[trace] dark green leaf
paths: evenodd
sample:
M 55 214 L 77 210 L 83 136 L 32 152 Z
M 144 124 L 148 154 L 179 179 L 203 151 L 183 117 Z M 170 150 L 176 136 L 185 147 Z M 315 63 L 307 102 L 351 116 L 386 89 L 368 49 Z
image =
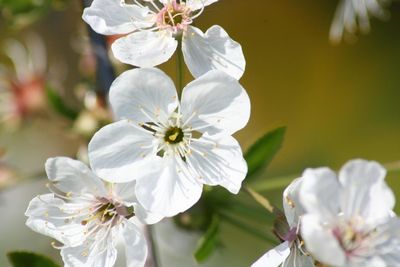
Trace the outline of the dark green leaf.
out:
M 219 219 L 218 215 L 215 214 L 212 219 L 211 223 L 208 228 L 205 234 L 199 241 L 199 243 L 195 252 L 194 255 L 195 258 L 198 263 L 201 263 L 208 259 L 208 258 L 213 252 L 217 246 L 218 242 L 219 224 Z
M 48 86 L 47 85 L 46 90 L 47 98 L 51 107 L 61 115 L 62 115 L 72 120 L 76 119 L 78 115 L 78 112 L 68 107 L 64 102 L 62 98 L 55 90 Z
M 282 145 L 286 129 L 285 127 L 281 127 L 266 134 L 255 143 L 250 148 L 245 155 L 246 160 L 248 165 L 248 174 L 246 180 L 246 182 L 250 181 L 258 171 L 267 166 L 271 161 Z
M 13 267 L 59 267 L 59 265 L 55 263 L 49 258 L 45 256 L 29 252 L 12 252 L 8 254 L 8 258 L 11 263 Z

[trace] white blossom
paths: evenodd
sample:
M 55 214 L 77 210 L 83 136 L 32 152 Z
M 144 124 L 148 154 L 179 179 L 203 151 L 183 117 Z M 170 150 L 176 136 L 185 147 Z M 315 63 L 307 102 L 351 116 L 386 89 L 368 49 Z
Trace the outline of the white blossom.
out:
M 275 233 L 282 242 L 281 244 L 267 252 L 256 262 L 251 267 L 275 267 L 279 266 L 284 267 L 314 267 L 314 260 L 309 256 L 305 250 L 304 245 L 299 235 L 300 229 L 300 217 L 304 214 L 304 210 L 299 200 L 299 191 L 302 179 L 300 178 L 293 181 L 285 190 L 283 196 L 283 201 L 284 213 L 286 218 L 286 222 L 278 222 L 283 225 L 279 225 L 279 230 L 275 229 Z
M 134 194 L 134 184 L 130 183 L 120 184 L 106 184 L 82 162 L 67 158 L 59 157 L 46 160 L 46 171 L 50 182 L 48 186 L 52 193 L 38 196 L 31 201 L 26 212 L 28 218 L 26 225 L 35 231 L 51 237 L 62 243 L 58 245 L 53 241 L 53 246 L 61 249 L 61 255 L 66 267 L 82 267 L 99 266 L 106 267 L 113 266 L 117 256 L 116 244 L 119 239 L 124 241 L 128 267 L 138 267 L 143 266 L 147 256 L 147 246 L 145 238 L 136 224 L 136 217 L 143 222 L 154 223 L 160 220 L 161 216 L 148 213 L 137 203 Z
M 331 26 L 330 33 L 330 38 L 333 43 L 337 43 L 341 41 L 344 37 L 348 37 L 353 38 L 357 32 L 366 33 L 370 32 L 370 16 L 376 17 L 382 19 L 386 19 L 389 15 L 385 8 L 392 0 L 341 0 L 338 6 Z
M 204 33 L 199 29 L 191 25 L 194 19 L 201 15 L 205 7 L 219 0 L 189 0 L 185 2 L 177 0 L 160 0 L 134 1 L 130 5 L 124 1 L 114 0 L 94 0 L 91 6 L 83 11 L 83 18 L 97 33 L 109 35 L 121 34 L 126 35 L 113 43 L 112 48 L 115 57 L 125 63 L 141 67 L 153 67 L 167 61 L 174 53 L 178 46 L 178 39 L 182 38 L 182 50 L 185 62 L 193 76 L 198 77 L 213 69 L 221 70 L 238 79 L 242 76 L 245 68 L 245 59 L 240 44 L 231 39 L 222 27 L 215 25 L 210 28 Z
M 300 190 L 300 200 L 306 211 L 301 220 L 301 234 L 307 249 L 317 260 L 330 266 L 351 267 L 378 267 L 383 266 L 388 267 L 399 266 L 400 260 L 400 220 L 393 216 L 392 210 L 395 204 L 394 195 L 385 182 L 386 170 L 379 164 L 372 161 L 354 160 L 347 163 L 340 171 L 338 176 L 331 170 L 327 168 L 308 169 L 304 172 L 302 184 Z
M 168 216 L 173 216 L 190 208 L 201 196 L 203 184 L 210 185 L 220 185 L 237 194 L 247 173 L 247 166 L 238 143 L 231 135 L 246 126 L 250 115 L 250 103 L 248 95 L 237 80 L 221 71 L 211 71 L 190 83 L 183 89 L 180 103 L 173 81 L 161 70 L 144 68 L 126 71 L 115 80 L 110 91 L 110 100 L 113 110 L 119 121 L 106 126 L 97 132 L 89 144 L 89 156 L 94 169 L 111 182 L 123 182 L 137 179 L 136 194 L 138 199 L 146 209 Z

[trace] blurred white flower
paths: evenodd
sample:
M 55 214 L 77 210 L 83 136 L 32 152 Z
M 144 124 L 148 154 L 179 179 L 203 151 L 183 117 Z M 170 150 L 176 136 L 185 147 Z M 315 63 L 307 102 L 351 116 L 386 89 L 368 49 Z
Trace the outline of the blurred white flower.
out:
M 112 49 L 115 57 L 125 63 L 141 67 L 153 67 L 165 62 L 173 55 L 178 46 L 177 38 L 182 37 L 182 50 L 185 62 L 194 77 L 198 77 L 213 69 L 221 70 L 238 79 L 243 75 L 245 67 L 245 59 L 240 44 L 231 39 L 221 26 L 213 26 L 204 33 L 199 29 L 191 25 L 195 19 L 203 12 L 204 7 L 219 0 L 189 0 L 185 2 L 177 0 L 162 0 L 132 1 L 136 4 L 129 4 L 124 1 L 112 0 L 94 0 L 91 6 L 84 10 L 83 18 L 96 32 L 107 35 L 124 34 L 129 34 L 120 38 L 112 44 Z
M 55 247 L 61 249 L 61 255 L 65 265 L 69 267 L 78 266 L 113 266 L 117 258 L 116 243 L 120 237 L 124 240 L 128 267 L 144 266 L 147 255 L 147 249 L 146 240 L 134 220 L 137 218 L 143 222 L 152 223 L 159 221 L 162 217 L 148 213 L 136 202 L 134 191 L 134 184 L 130 183 L 113 185 L 105 183 L 83 163 L 67 158 L 59 157 L 46 160 L 46 171 L 50 182 L 48 186 L 52 193 L 38 196 L 31 201 L 26 212 L 28 218 L 26 225 L 35 231 L 54 238 L 63 244 Z
M 12 67 L 4 64 L 0 65 L 0 121 L 7 123 L 11 126 L 17 126 L 21 120 L 35 113 L 42 111 L 45 106 L 45 93 L 46 71 L 47 61 L 45 48 L 43 42 L 38 36 L 31 34 L 28 38 L 25 45 L 14 39 L 7 40 L 4 47 L 4 51 L 6 55 L 12 63 Z
M 392 0 L 341 0 L 338 6 L 331 26 L 330 33 L 330 38 L 333 43 L 337 43 L 341 41 L 344 37 L 348 37 L 353 38 L 359 32 L 364 33 L 368 33 L 370 29 L 370 16 L 373 16 L 382 19 L 388 18 L 388 13 L 385 8 Z
M 395 204 L 394 195 L 385 182 L 386 170 L 379 164 L 372 161 L 354 160 L 347 163 L 340 171 L 338 176 L 328 168 L 308 169 L 304 172 L 299 196 L 302 204 L 306 211 L 301 220 L 301 234 L 307 249 L 317 260 L 330 266 L 357 267 L 362 266 L 373 267 L 388 266 L 386 267 L 399 266 L 400 260 L 400 220 L 393 216 L 392 210 Z
M 110 182 L 123 182 L 137 179 L 136 193 L 139 201 L 149 210 L 168 216 L 173 216 L 190 208 L 201 196 L 203 184 L 223 186 L 233 193 L 238 193 L 247 172 L 247 166 L 238 143 L 231 135 L 246 126 L 250 115 L 250 101 L 246 92 L 237 80 L 221 71 L 211 71 L 187 85 L 183 90 L 180 104 L 173 81 L 164 73 L 157 69 L 133 69 L 125 72 L 115 80 L 110 91 L 110 101 L 114 112 L 120 121 L 106 126 L 97 132 L 89 144 L 89 156 L 92 168 Z
M 256 262 L 251 267 L 275 267 L 279 266 L 286 267 L 314 267 L 314 260 L 309 256 L 305 250 L 304 245 L 299 235 L 300 227 L 300 217 L 304 214 L 304 210 L 300 203 L 298 196 L 302 179 L 300 178 L 293 181 L 286 189 L 283 196 L 283 204 L 286 220 L 285 222 L 278 222 L 285 225 L 278 225 L 279 230 L 275 229 L 275 233 L 283 243 L 267 252 Z

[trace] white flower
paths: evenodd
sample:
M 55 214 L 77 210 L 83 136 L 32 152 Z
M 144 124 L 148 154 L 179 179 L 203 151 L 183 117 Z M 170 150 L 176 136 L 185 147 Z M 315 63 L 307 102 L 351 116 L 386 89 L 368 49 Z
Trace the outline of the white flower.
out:
M 125 63 L 141 67 L 153 67 L 167 61 L 174 53 L 178 46 L 177 38 L 182 37 L 182 50 L 185 62 L 194 77 L 198 77 L 213 69 L 221 70 L 238 79 L 243 75 L 245 67 L 245 59 L 240 44 L 231 39 L 221 26 L 213 26 L 204 33 L 199 29 L 191 25 L 194 19 L 200 15 L 205 7 L 219 0 L 189 0 L 185 2 L 176 0 L 162 0 L 132 1 L 136 4 L 129 4 L 122 0 L 94 0 L 91 6 L 84 10 L 83 18 L 96 32 L 107 35 L 122 34 L 129 34 L 113 42 L 112 49 L 115 57 Z
M 136 202 L 134 195 L 134 185 L 130 183 L 111 185 L 107 185 L 82 162 L 66 158 L 60 157 L 48 159 L 46 163 L 46 171 L 50 182 L 48 187 L 53 193 L 38 196 L 31 201 L 26 212 L 28 219 L 26 223 L 33 230 L 56 239 L 63 244 L 60 248 L 64 266 L 71 267 L 83 266 L 87 267 L 94 266 L 113 266 L 116 260 L 117 254 L 115 247 L 117 241 L 120 237 L 124 240 L 128 267 L 134 267 L 143 266 L 147 256 L 147 247 L 145 238 L 135 224 L 133 219 L 137 218 L 144 222 L 153 223 L 159 221 L 162 217 L 148 213 Z
M 338 6 L 331 26 L 330 33 L 330 38 L 333 43 L 337 43 L 341 41 L 343 37 L 353 37 L 358 32 L 365 33 L 369 32 L 370 28 L 370 15 L 382 19 L 386 19 L 388 16 L 388 14 L 384 7 L 388 5 L 392 0 L 341 0 Z
M 92 168 L 111 182 L 122 182 L 137 179 L 136 192 L 138 199 L 146 209 L 168 216 L 173 216 L 190 208 L 201 196 L 203 184 L 212 185 L 221 185 L 233 193 L 238 193 L 247 172 L 247 166 L 238 143 L 231 135 L 246 125 L 250 115 L 250 103 L 248 95 L 237 80 L 221 71 L 211 71 L 187 85 L 183 90 L 180 103 L 172 80 L 164 73 L 157 69 L 133 69 L 125 72 L 115 80 L 110 91 L 110 102 L 115 114 L 121 121 L 106 126 L 97 132 L 89 144 L 89 156 Z M 157 174 L 151 173 L 158 170 Z
M 388 267 L 399 266 L 400 260 L 400 220 L 394 217 L 392 212 L 395 202 L 393 194 L 384 181 L 386 170 L 379 164 L 372 161 L 354 160 L 347 163 L 340 171 L 338 176 L 328 168 L 308 169 L 304 172 L 302 184 L 300 190 L 300 200 L 307 213 L 302 216 L 301 234 L 307 249 L 318 261 L 331 266 L 360 267 L 378 267 L 383 266 Z
M 277 226 L 279 230 L 275 229 L 275 234 L 284 242 L 273 249 L 269 251 L 251 266 L 254 267 L 275 267 L 279 266 L 286 267 L 314 267 L 314 260 L 309 256 L 307 254 L 304 249 L 304 245 L 299 236 L 300 226 L 300 217 L 304 214 L 304 210 L 301 205 L 298 196 L 299 191 L 302 179 L 300 178 L 293 181 L 286 189 L 283 196 L 283 204 L 286 220 L 286 222 L 280 222 L 281 225 Z

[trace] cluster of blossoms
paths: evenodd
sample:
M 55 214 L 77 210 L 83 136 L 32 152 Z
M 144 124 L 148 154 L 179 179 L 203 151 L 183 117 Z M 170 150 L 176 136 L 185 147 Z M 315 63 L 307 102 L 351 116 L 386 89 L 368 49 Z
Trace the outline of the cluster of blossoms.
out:
M 154 224 L 166 217 L 171 217 L 187 210 L 200 200 L 204 185 L 222 187 L 237 195 L 247 174 L 247 166 L 240 146 L 232 135 L 247 125 L 250 115 L 250 99 L 238 80 L 244 74 L 245 61 L 241 47 L 220 26 L 213 26 L 204 33 L 192 25 L 194 19 L 202 13 L 204 8 L 218 0 L 135 0 L 128 2 L 117 0 L 94 0 L 91 6 L 84 10 L 83 19 L 98 33 L 108 35 L 123 35 L 112 44 L 113 55 L 122 62 L 141 67 L 123 72 L 112 84 L 109 95 L 109 101 L 116 120 L 96 132 L 88 145 L 88 156 L 91 168 L 76 160 L 61 157 L 49 159 L 45 164 L 51 193 L 33 198 L 26 212 L 28 226 L 38 232 L 52 237 L 58 241 L 52 245 L 60 250 L 65 266 L 114 266 L 117 256 L 116 243 L 123 240 L 128 267 L 144 267 L 147 255 L 147 242 L 140 228 L 141 224 Z M 338 176 L 328 168 L 308 169 L 285 190 L 283 203 L 286 220 L 275 232 L 282 243 L 255 263 L 252 267 L 312 267 L 320 264 L 342 267 L 385 267 L 400 266 L 400 220 L 393 214 L 394 196 L 384 181 L 385 169 L 376 162 L 354 160 L 344 166 Z M 170 77 L 155 67 L 171 58 L 178 48 L 182 50 L 184 61 L 195 79 L 183 88 L 176 88 Z M 351 5 L 356 10 L 373 11 L 378 1 L 365 1 L 364 7 Z
M 306 169 L 301 177 L 295 180 L 284 192 L 283 204 L 288 225 L 287 232 L 279 236 L 283 243 L 267 253 L 255 263 L 253 267 L 279 266 L 290 267 L 313 267 L 320 263 L 324 266 L 351 267 L 365 266 L 370 267 L 393 267 L 400 266 L 400 220 L 393 212 L 395 201 L 393 193 L 385 182 L 386 170 L 377 162 L 361 160 L 353 160 L 344 165 L 338 175 L 328 168 Z
M 112 49 L 115 57 L 122 62 L 142 67 L 122 73 L 111 86 L 109 96 L 111 107 L 117 121 L 102 128 L 93 137 L 88 146 L 88 155 L 91 169 L 82 163 L 68 158 L 55 158 L 47 160 L 46 167 L 51 193 L 39 196 L 32 200 L 26 213 L 28 217 L 27 225 L 35 231 L 55 238 L 60 243 L 53 246 L 60 249 L 65 266 L 114 266 L 117 257 L 116 244 L 120 238 L 124 242 L 127 258 L 127 266 L 144 266 L 147 254 L 147 245 L 138 225 L 151 224 L 185 211 L 195 204 L 201 196 L 204 185 L 221 185 L 234 194 L 238 193 L 248 170 L 240 146 L 232 135 L 246 125 L 250 116 L 250 100 L 245 90 L 237 81 L 244 73 L 245 61 L 241 47 L 220 26 L 213 26 L 205 34 L 191 24 L 203 11 L 205 7 L 217 0 L 192 0 L 136 1 L 132 3 L 116 0 L 94 0 L 91 6 L 84 10 L 83 18 L 97 33 L 113 35 L 128 34 L 113 42 Z M 183 88 L 177 88 L 182 92 L 180 99 L 173 82 L 164 72 L 153 67 L 167 61 L 179 46 L 182 50 L 184 59 L 190 71 L 196 79 Z
M 330 38 L 333 43 L 338 43 L 344 38 L 350 38 L 354 39 L 354 37 L 358 32 L 363 33 L 368 33 L 371 27 L 370 24 L 370 15 L 382 19 L 387 19 L 389 15 L 384 7 L 390 4 L 391 0 L 340 0 L 339 4 L 336 11 L 331 27 L 330 32 Z

